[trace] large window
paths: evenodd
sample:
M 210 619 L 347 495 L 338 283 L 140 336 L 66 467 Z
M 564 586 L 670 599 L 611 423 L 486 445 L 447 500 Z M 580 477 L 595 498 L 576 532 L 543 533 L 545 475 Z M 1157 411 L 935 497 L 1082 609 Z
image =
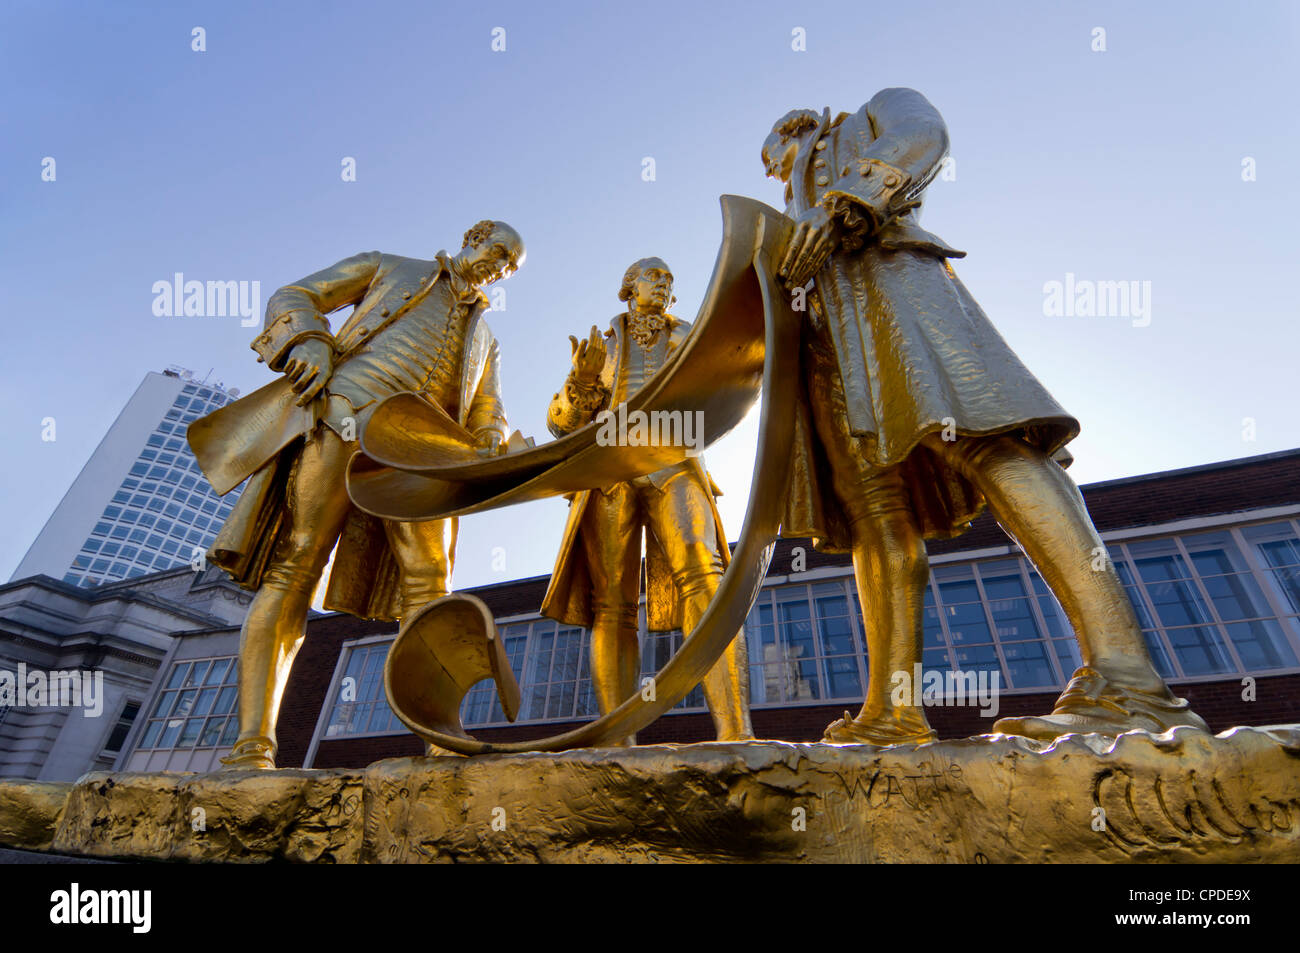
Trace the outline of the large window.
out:
M 238 733 L 237 702 L 237 666 L 234 657 L 178 661 L 174 663 L 142 734 L 136 749 L 179 749 L 224 747 L 234 743 Z
M 933 571 L 926 599 L 926 668 L 996 673 L 1005 689 L 1049 689 L 1061 684 L 1072 673 L 1079 660 L 1073 634 L 1045 584 L 1027 562 L 1015 557 L 978 563 L 938 565 Z
M 383 689 L 383 670 L 391 640 L 353 646 L 348 649 L 345 671 L 337 686 L 334 707 L 325 734 L 326 738 L 348 735 L 401 732 L 407 731 L 388 706 Z
M 744 625 L 748 643 L 752 705 L 768 705 L 861 698 L 864 693 L 865 659 L 859 620 L 849 610 L 851 583 L 839 580 L 806 585 L 801 584 L 763 590 Z
M 551 620 L 533 622 L 521 686 L 523 697 L 520 719 L 526 721 L 584 718 L 596 713 L 596 703 L 591 689 L 588 653 L 589 636 L 583 628 L 561 625 Z
M 1296 667 L 1300 632 L 1297 623 L 1297 577 L 1300 543 L 1292 523 L 1280 522 L 1249 527 L 1183 535 L 1111 546 L 1111 556 L 1133 602 L 1157 668 L 1163 676 L 1173 679 L 1256 672 Z

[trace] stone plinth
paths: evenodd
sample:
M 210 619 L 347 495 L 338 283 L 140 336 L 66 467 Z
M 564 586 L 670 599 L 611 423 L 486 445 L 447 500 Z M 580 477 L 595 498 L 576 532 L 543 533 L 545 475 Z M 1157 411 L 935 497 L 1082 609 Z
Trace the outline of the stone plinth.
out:
M 1135 731 L 1116 740 L 1075 735 L 1047 745 L 997 734 L 920 746 L 871 747 L 759 742 L 578 750 L 566 753 L 391 759 L 360 769 L 223 772 L 207 775 L 89 773 L 72 786 L 0 781 L 0 845 L 95 857 L 200 862 L 698 862 L 737 861 L 816 862 L 1300 862 L 1300 729 L 1237 729 L 1214 736 L 1182 728 L 1156 737 Z

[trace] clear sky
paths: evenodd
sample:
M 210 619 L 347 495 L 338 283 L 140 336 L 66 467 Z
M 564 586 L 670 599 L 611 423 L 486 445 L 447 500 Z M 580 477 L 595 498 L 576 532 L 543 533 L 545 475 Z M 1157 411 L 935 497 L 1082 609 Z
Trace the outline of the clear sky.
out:
M 639 256 L 660 255 L 676 272 L 677 314 L 693 320 L 720 242 L 719 194 L 740 193 L 780 206 L 780 186 L 764 177 L 758 150 L 773 121 L 795 106 L 853 111 L 883 86 L 914 86 L 934 103 L 949 123 L 955 176 L 930 187 L 923 224 L 968 254 L 956 270 L 1022 359 L 1082 424 L 1073 476 L 1083 483 L 1297 447 L 1297 182 L 1300 10 L 1294 2 L 1206 3 L 704 3 L 69 3 L 7 1 L 0 12 L 0 278 L 6 293 L 0 372 L 0 444 L 4 449 L 0 579 L 7 577 L 143 375 L 176 363 L 246 392 L 270 380 L 238 318 L 155 317 L 152 285 L 182 271 L 188 279 L 260 281 L 263 305 L 275 288 L 361 250 L 430 258 L 480 218 L 505 218 L 525 236 L 529 256 L 491 322 L 502 346 L 504 394 L 512 426 L 544 439 L 546 406 L 569 367 L 568 335 L 610 322 L 623 269 Z M 550 572 L 567 506 L 555 500 L 464 520 L 455 578 L 461 587 Z M 1044 285 L 1077 280 L 1150 282 L 1150 318 L 1046 315 Z M 732 539 L 740 529 L 756 432 L 750 422 L 707 453 Z M 57 420 L 57 440 L 42 442 L 42 418 Z M 356 159 L 356 182 L 342 181 L 343 157 Z M 192 51 L 192 28 L 206 30 L 206 51 Z M 56 180 L 42 181 L 43 158 L 55 158 Z M 495 545 L 507 548 L 504 570 L 491 566 Z M 505 28 L 505 51 L 492 50 L 494 27 Z M 655 159 L 655 181 L 642 180 L 643 158 Z

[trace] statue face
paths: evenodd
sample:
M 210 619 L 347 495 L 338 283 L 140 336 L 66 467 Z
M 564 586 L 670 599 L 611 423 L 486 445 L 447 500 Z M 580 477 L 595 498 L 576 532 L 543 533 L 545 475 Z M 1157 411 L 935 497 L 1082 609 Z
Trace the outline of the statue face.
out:
M 516 237 L 498 230 L 478 245 L 464 248 L 457 255 L 467 276 L 475 285 L 486 285 L 506 277 L 513 273 L 522 262 L 523 254 Z
M 661 260 L 653 260 L 644 267 L 632 286 L 632 301 L 637 311 L 644 313 L 663 313 L 672 299 L 672 274 Z
M 783 182 L 789 182 L 792 175 L 795 160 L 801 142 L 800 138 L 791 138 L 783 142 L 774 132 L 765 141 L 762 151 L 762 155 L 767 175 L 778 179 Z

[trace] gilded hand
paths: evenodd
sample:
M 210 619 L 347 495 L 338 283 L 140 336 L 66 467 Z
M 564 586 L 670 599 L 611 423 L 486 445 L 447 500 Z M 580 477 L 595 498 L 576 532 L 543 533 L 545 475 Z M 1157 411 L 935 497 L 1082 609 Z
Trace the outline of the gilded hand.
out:
M 778 271 L 790 287 L 799 287 L 805 284 L 820 268 L 829 254 L 833 251 L 835 235 L 833 222 L 826 210 L 819 206 L 810 209 L 799 216 L 795 221 L 795 228 L 786 247 L 786 251 Z
M 300 395 L 296 403 L 303 407 L 322 392 L 333 373 L 333 352 L 329 343 L 319 338 L 310 338 L 295 345 L 282 369 L 285 376 L 290 379 L 294 392 Z
M 589 338 L 580 342 L 576 337 L 570 335 L 572 353 L 573 373 L 578 381 L 588 384 L 598 381 L 606 361 L 606 348 L 599 327 L 593 326 Z

